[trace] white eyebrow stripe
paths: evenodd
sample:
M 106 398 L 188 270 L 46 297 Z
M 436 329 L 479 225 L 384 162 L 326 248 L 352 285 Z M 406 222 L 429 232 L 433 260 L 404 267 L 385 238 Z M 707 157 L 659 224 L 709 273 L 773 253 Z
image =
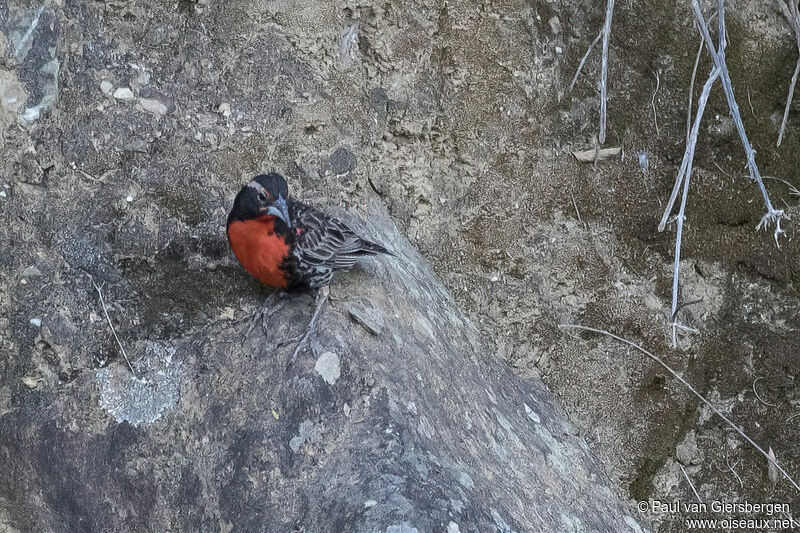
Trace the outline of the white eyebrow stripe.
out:
M 259 183 L 255 181 L 251 181 L 247 186 L 253 189 L 257 192 L 265 192 L 265 191 L 264 187 L 259 184 Z

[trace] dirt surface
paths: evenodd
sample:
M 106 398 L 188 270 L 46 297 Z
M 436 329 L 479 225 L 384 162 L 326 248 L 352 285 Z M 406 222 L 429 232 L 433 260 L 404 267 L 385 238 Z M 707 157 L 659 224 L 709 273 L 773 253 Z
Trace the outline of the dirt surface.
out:
M 558 324 L 577 323 L 613 331 L 659 354 L 761 446 L 771 447 L 790 474 L 800 478 L 798 355 L 800 351 L 800 241 L 796 238 L 800 199 L 778 180 L 766 181 L 773 203 L 793 216 L 777 248 L 771 234 L 754 231 L 764 209 L 757 187 L 746 178 L 743 152 L 719 85 L 714 88 L 701 129 L 683 242 L 680 322 L 695 331 L 680 333 L 677 348 L 671 348 L 670 307 L 675 224 L 661 234 L 656 229 L 683 154 L 689 82 L 699 41 L 688 5 L 650 1 L 617 2 L 610 48 L 608 146 L 622 146 L 622 157 L 594 165 L 575 162 L 570 151 L 594 146 L 598 121 L 599 47 L 594 51 L 572 92 L 567 90 L 578 63 L 602 24 L 605 6 L 589 1 L 403 1 L 390 3 L 226 1 L 138 3 L 65 1 L 47 3 L 26 57 L 14 52 L 41 5 L 22 1 L 0 7 L 0 86 L 7 96 L 26 95 L 24 106 L 6 100 L 0 112 L 3 192 L 0 209 L 15 254 L 2 257 L 0 305 L 9 310 L 0 326 L 2 350 L 31 362 L 30 367 L 2 363 L 16 372 L 0 389 L 0 414 L 19 404 L 28 372 L 53 385 L 117 357 L 111 342 L 100 355 L 79 347 L 76 330 L 106 339 L 102 316 L 76 316 L 97 306 L 82 269 L 108 284 L 123 337 L 131 341 L 170 337 L 204 329 L 222 316 L 250 312 L 265 294 L 243 275 L 228 253 L 221 226 L 237 188 L 254 173 L 273 169 L 287 174 L 298 198 L 357 211 L 377 197 L 498 351 L 523 376 L 541 376 L 628 499 L 693 500 L 683 469 L 703 500 L 788 502 L 800 513 L 798 494 L 785 480 L 769 481 L 766 461 L 653 361 L 610 339 L 560 330 Z M 761 172 L 800 186 L 800 104 L 793 104 L 782 147 L 774 146 L 797 50 L 784 19 L 770 6 L 743 0 L 728 8 L 728 61 L 734 88 Z M 668 531 L 680 524 L 680 514 L 649 515 L 657 530 Z M 694 100 L 711 66 L 705 53 L 699 65 Z M 52 316 L 58 325 L 39 330 L 29 320 Z M 25 113 L 42 102 L 41 118 Z

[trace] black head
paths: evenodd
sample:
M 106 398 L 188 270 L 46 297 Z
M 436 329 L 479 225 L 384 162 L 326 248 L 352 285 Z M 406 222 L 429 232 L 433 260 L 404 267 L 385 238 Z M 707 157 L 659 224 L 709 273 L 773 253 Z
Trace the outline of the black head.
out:
M 286 226 L 291 227 L 291 223 L 286 202 L 288 195 L 288 185 L 284 178 L 276 173 L 257 175 L 253 180 L 242 188 L 235 198 L 233 207 L 228 217 L 227 225 L 236 220 L 248 220 L 269 215 L 274 216 L 284 222 Z

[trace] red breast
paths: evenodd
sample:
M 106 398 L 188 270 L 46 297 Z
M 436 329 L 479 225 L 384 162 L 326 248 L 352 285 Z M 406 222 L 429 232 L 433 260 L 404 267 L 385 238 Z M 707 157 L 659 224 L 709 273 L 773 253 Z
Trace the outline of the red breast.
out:
M 263 283 L 278 288 L 286 288 L 287 280 L 281 266 L 284 260 L 288 257 L 289 247 L 285 240 L 274 233 L 274 217 L 266 216 L 255 219 L 245 220 L 234 220 L 228 227 L 228 235 L 233 252 L 239 261 L 250 274 Z

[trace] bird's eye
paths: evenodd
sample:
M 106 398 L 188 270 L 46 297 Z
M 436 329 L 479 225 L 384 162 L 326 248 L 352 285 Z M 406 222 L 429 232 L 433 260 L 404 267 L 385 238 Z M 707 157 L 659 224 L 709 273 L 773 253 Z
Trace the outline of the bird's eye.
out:
M 266 202 L 266 197 L 264 193 L 259 191 L 258 196 L 259 201 L 264 202 Z

